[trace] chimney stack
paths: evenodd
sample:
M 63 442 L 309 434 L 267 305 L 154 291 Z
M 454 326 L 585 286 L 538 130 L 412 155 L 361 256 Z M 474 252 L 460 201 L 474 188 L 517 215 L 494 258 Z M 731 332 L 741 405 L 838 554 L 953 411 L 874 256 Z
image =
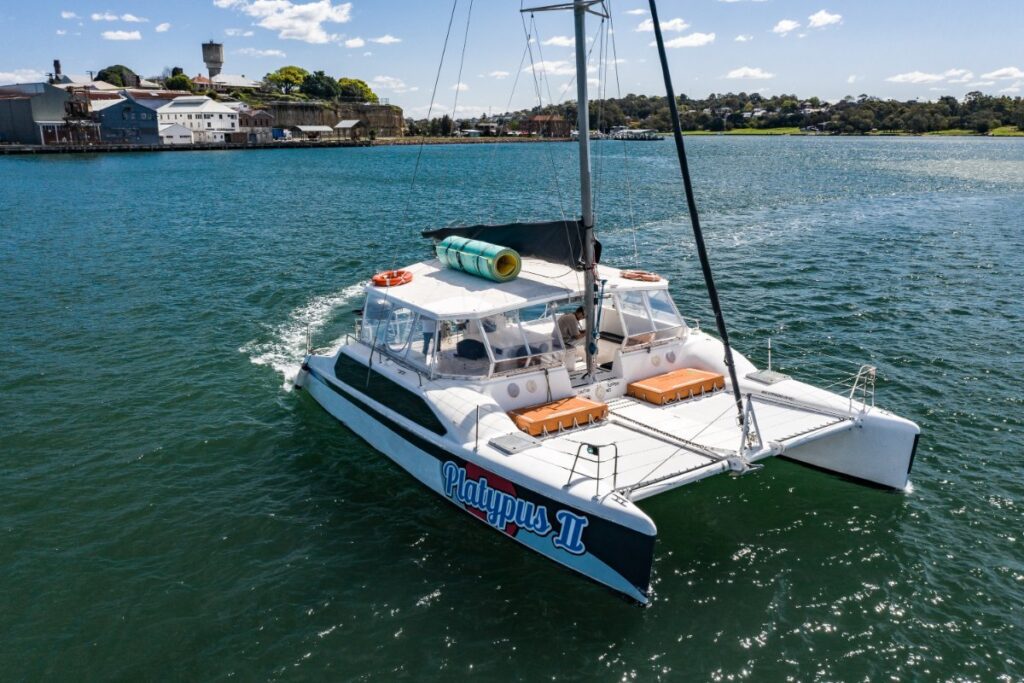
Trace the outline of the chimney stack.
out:
M 61 70 L 61 64 L 59 59 L 53 60 L 53 65 L 54 69 L 53 74 L 54 80 L 58 82 L 60 81 L 62 75 Z

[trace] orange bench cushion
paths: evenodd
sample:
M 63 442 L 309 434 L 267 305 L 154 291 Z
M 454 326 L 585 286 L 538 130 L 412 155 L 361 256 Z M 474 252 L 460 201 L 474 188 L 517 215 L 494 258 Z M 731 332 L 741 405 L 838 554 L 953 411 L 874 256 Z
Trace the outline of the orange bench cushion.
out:
M 571 397 L 536 406 L 510 411 L 509 415 L 518 428 L 534 436 L 538 436 L 546 432 L 556 432 L 560 429 L 567 429 L 588 424 L 607 417 L 608 411 L 607 405 L 578 397 Z
M 668 402 L 702 394 L 706 392 L 724 388 L 724 379 L 721 374 L 693 369 L 680 369 L 674 371 L 632 383 L 627 386 L 627 395 L 658 405 L 662 405 Z

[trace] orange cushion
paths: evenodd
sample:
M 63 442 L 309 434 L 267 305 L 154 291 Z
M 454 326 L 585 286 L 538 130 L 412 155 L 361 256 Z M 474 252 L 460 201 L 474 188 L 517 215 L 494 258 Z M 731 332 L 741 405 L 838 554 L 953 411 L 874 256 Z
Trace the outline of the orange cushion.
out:
M 724 388 L 724 379 L 721 374 L 693 369 L 680 369 L 674 371 L 632 383 L 627 386 L 627 395 L 658 405 Z
M 538 436 L 546 432 L 555 432 L 561 429 L 567 429 L 588 424 L 607 417 L 608 411 L 607 405 L 578 397 L 571 397 L 536 406 L 510 411 L 509 415 L 518 428 L 534 436 Z

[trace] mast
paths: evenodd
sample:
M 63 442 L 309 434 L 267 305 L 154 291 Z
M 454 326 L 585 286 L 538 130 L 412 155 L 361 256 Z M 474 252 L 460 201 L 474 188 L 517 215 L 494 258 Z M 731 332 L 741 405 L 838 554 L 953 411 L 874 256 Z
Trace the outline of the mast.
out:
M 724 351 L 724 361 L 727 367 L 731 381 L 740 425 L 744 422 L 743 404 L 727 330 L 709 260 L 697 211 L 685 150 L 678 111 L 668 65 L 666 52 L 655 0 L 649 0 L 649 4 L 671 116 L 674 136 L 693 232 L 710 301 L 715 317 L 717 329 L 722 340 Z
M 593 0 L 574 0 L 577 100 L 578 119 L 577 123 L 579 150 L 581 210 L 584 233 L 584 294 L 586 361 L 586 375 L 589 381 L 593 381 L 596 349 L 595 306 L 596 286 L 594 232 L 589 135 L 589 107 L 588 98 L 585 20 L 588 6 L 594 4 Z

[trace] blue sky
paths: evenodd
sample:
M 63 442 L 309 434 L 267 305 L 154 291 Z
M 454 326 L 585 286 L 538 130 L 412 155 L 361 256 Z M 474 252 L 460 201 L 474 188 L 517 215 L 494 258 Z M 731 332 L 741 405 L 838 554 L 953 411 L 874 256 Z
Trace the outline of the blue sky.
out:
M 969 90 L 1024 95 L 1024 0 L 685 0 L 661 0 L 658 7 L 670 46 L 670 58 L 677 91 L 694 96 L 731 91 L 816 95 L 829 100 L 861 93 L 903 99 L 933 99 L 946 94 L 960 97 Z M 165 67 L 182 66 L 190 76 L 203 71 L 199 44 L 210 39 L 225 42 L 225 73 L 259 77 L 287 63 L 367 80 L 378 93 L 417 117 L 426 113 L 452 0 L 180 0 L 176 2 L 149 0 L 4 0 L 0 9 L 0 83 L 40 79 L 59 57 L 66 73 L 79 74 L 123 62 L 143 75 L 158 75 Z M 468 0 L 460 0 L 451 46 L 435 100 L 435 114 L 457 105 L 459 115 L 504 111 L 511 97 L 513 109 L 538 103 L 528 72 L 512 89 L 525 43 L 518 0 L 475 0 L 461 82 L 457 74 Z M 646 0 L 611 0 L 622 93 L 662 93 L 653 36 L 644 26 Z M 569 86 L 572 22 L 569 13 L 538 13 L 535 61 L 543 55 L 554 100 Z M 617 95 L 615 82 L 608 78 L 608 95 Z

